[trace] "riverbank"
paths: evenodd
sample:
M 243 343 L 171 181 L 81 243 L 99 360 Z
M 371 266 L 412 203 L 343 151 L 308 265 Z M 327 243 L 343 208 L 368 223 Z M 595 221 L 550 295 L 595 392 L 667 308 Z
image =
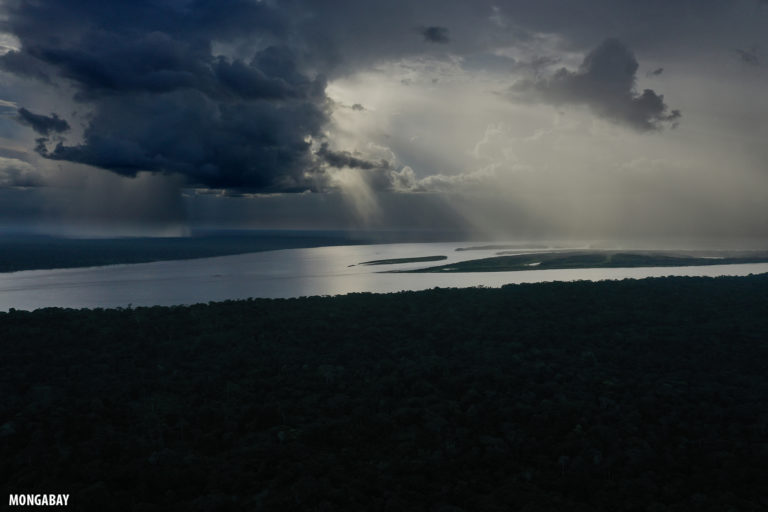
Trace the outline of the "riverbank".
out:
M 159 237 L 89 238 L 67 238 L 25 235 L 20 236 L 0 235 L 0 273 L 27 270 L 77 268 L 174 260 L 184 260 L 285 249 L 307 248 L 334 245 L 338 246 L 371 243 L 365 239 L 342 232 L 282 231 L 247 231 L 235 232 L 208 233 L 184 237 Z

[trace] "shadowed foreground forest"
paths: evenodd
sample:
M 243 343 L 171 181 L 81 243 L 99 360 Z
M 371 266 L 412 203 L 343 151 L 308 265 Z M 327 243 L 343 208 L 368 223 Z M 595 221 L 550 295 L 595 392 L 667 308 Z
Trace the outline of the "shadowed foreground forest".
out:
M 504 286 L 500 289 L 444 289 L 383 295 L 355 294 L 339 297 L 237 301 L 185 307 L 74 311 L 59 309 L 0 313 L 0 492 L 70 493 L 73 510 L 135 510 L 468 511 L 755 511 L 768 509 L 768 275 L 731 278 L 674 278 Z

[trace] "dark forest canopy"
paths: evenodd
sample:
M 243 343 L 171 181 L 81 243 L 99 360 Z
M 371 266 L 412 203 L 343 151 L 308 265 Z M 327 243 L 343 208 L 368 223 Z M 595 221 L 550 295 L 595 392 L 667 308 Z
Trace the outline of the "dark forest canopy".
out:
M 768 275 L 731 278 L 674 278 L 504 286 L 500 289 L 439 289 L 383 295 L 365 294 L 280 300 L 260 299 L 188 306 L 92 310 L 49 309 L 0 313 L 0 461 L 0 492 L 68 492 L 75 510 L 213 510 L 646 511 L 758 511 L 766 508 L 768 397 Z

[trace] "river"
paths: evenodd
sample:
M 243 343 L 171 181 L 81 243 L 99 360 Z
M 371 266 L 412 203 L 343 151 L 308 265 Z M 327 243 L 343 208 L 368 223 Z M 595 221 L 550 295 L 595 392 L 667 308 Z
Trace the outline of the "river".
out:
M 328 247 L 283 250 L 198 259 L 71 269 L 35 270 L 0 274 L 0 310 L 6 311 L 10 308 L 29 310 L 46 307 L 88 308 L 187 304 L 254 297 L 277 298 L 369 292 L 381 293 L 444 287 L 499 286 L 510 283 L 637 278 L 661 276 L 701 276 L 744 275 L 768 272 L 768 263 L 676 267 L 572 269 L 477 273 L 381 273 L 388 270 L 417 268 L 493 256 L 499 249 L 456 251 L 457 248 L 481 245 L 458 242 L 451 243 L 390 244 Z M 446 261 L 367 266 L 359 264 L 364 261 L 445 255 Z M 520 253 L 537 251 L 520 249 Z

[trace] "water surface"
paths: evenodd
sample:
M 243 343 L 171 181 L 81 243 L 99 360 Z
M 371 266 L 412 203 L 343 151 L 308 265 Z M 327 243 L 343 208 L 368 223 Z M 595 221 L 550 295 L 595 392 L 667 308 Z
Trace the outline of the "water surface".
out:
M 381 273 L 388 270 L 421 268 L 435 264 L 421 262 L 401 264 L 368 266 L 358 264 L 364 261 L 445 255 L 442 264 L 493 256 L 498 250 L 455 251 L 473 244 L 457 243 L 387 244 L 293 249 L 198 259 L 71 269 L 37 270 L 0 274 L 0 311 L 11 308 L 31 310 L 44 307 L 88 308 L 187 304 L 254 297 L 277 298 L 369 292 L 381 293 L 442 287 L 499 286 L 510 283 L 637 278 L 660 276 L 701 276 L 744 275 L 768 272 L 768 263 L 677 267 L 566 269 L 473 273 Z M 519 253 L 538 252 L 542 249 L 520 249 Z

